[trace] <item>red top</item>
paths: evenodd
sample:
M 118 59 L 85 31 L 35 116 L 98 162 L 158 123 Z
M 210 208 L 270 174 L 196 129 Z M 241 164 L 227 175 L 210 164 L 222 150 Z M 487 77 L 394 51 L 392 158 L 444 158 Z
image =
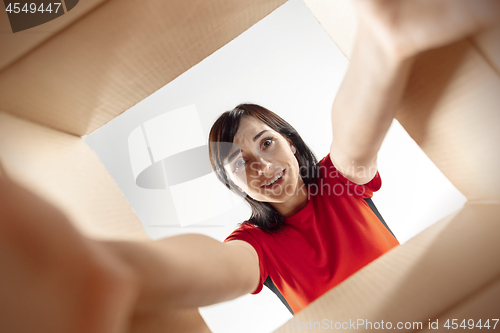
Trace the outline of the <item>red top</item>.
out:
M 381 180 L 378 172 L 370 182 L 364 185 L 358 185 L 349 181 L 338 172 L 327 155 L 319 162 L 320 170 L 319 184 L 310 186 L 307 205 L 295 215 L 285 218 L 288 227 L 282 232 L 269 234 L 246 221 L 226 238 L 225 242 L 232 240 L 244 240 L 254 247 L 259 257 L 260 275 L 259 287 L 251 294 L 257 294 L 262 290 L 264 281 L 269 276 L 295 313 L 299 312 L 311 302 L 387 251 L 400 244 L 382 223 L 363 199 L 372 197 L 373 192 L 381 188 Z

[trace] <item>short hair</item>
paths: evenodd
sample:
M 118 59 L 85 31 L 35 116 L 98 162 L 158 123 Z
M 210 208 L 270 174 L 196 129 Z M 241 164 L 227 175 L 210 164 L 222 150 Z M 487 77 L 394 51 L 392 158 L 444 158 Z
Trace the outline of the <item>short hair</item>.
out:
M 224 161 L 228 156 L 230 149 L 230 145 L 221 143 L 232 143 L 239 126 L 241 119 L 245 116 L 251 116 L 261 121 L 274 130 L 290 140 L 296 148 L 295 156 L 299 165 L 299 174 L 302 178 L 306 186 L 316 182 L 319 176 L 318 171 L 318 163 L 314 154 L 302 139 L 296 130 L 287 122 L 271 111 L 257 104 L 240 104 L 230 111 L 224 112 L 215 122 L 210 130 L 209 139 L 209 155 L 212 167 L 218 179 L 228 188 L 238 195 L 244 198 L 251 207 L 252 213 L 249 222 L 268 232 L 284 230 L 286 226 L 283 216 L 269 203 L 257 201 L 239 190 L 229 178 L 224 167 Z

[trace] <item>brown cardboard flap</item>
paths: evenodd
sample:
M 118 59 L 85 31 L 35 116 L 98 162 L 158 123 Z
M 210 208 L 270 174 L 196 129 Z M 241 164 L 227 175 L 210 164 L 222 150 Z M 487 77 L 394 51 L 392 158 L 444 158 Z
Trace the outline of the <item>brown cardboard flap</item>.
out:
M 496 322 L 496 329 L 500 329 L 499 314 L 498 310 L 500 307 L 500 278 L 497 279 L 480 289 L 476 292 L 455 305 L 454 307 L 436 317 L 431 319 L 432 325 L 427 324 L 427 328 L 424 324 L 422 332 L 437 332 L 433 327 L 439 327 L 440 331 L 451 330 L 456 327 L 461 330 L 466 330 L 469 332 L 483 332 L 493 328 Z M 478 325 L 483 326 L 487 323 L 491 328 L 483 327 L 479 329 Z M 451 329 L 446 327 L 447 324 L 451 326 Z M 460 327 L 463 323 L 466 328 Z M 457 322 L 457 327 L 452 323 Z M 491 320 L 496 318 L 497 321 Z M 472 322 L 475 325 L 471 326 Z
M 282 4 L 285 0 L 219 0 L 211 1 L 187 0 L 164 1 L 149 0 L 145 1 L 111 1 L 105 3 L 84 18 L 47 41 L 27 56 L 5 69 L 0 75 L 0 109 L 49 127 L 80 136 L 92 132 L 154 92 L 233 39 Z
M 466 204 L 461 210 L 438 222 L 404 244 L 395 248 L 362 269 L 345 281 L 315 301 L 294 317 L 295 322 L 320 322 L 324 319 L 335 322 L 347 322 L 359 319 L 372 322 L 410 322 L 419 321 L 425 323 L 467 298 L 472 296 L 500 275 L 500 263 L 497 259 L 500 254 L 500 243 L 498 242 L 500 205 L 476 204 Z M 283 333 L 295 331 L 289 322 L 275 332 Z M 500 302 L 497 298 L 496 303 L 498 309 Z M 307 330 L 313 332 L 322 330 Z
M 8 176 L 3 166 L 1 159 L 0 160 L 0 177 L 8 177 Z
M 426 52 L 418 57 L 414 65 L 403 100 L 401 109 L 397 112 L 397 118 L 416 142 L 443 173 L 470 201 L 500 199 L 500 151 L 497 146 L 500 141 L 500 111 L 500 77 L 472 43 L 467 39 L 446 47 Z
M 478 50 L 488 62 L 500 77 L 500 24 L 496 26 L 479 33 L 471 37 L 472 43 L 476 46 Z
M 85 144 L 81 138 L 50 129 L 0 112 L 0 160 L 8 176 L 51 203 L 63 211 L 77 227 L 81 231 L 85 234 L 92 237 L 110 239 L 148 239 L 139 220 L 126 201 L 116 184 L 93 151 Z
M 0 72 L 9 65 L 21 57 L 28 54 L 32 50 L 53 36 L 57 33 L 76 21 L 95 8 L 101 3 L 109 0 L 81 0 L 74 8 L 55 20 L 46 23 L 21 32 L 13 33 L 6 12 L 3 11 L 0 15 L 0 44 L 2 47 L 0 54 Z

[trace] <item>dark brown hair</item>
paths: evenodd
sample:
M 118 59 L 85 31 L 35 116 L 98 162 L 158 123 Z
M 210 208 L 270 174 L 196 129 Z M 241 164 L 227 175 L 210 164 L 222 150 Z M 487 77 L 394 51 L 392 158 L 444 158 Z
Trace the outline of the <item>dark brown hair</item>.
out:
M 253 104 L 240 104 L 232 110 L 224 112 L 216 121 L 212 127 L 209 136 L 209 155 L 212 167 L 215 172 L 217 177 L 224 185 L 235 193 L 244 198 L 249 204 L 252 210 L 252 215 L 248 221 L 268 232 L 282 230 L 285 228 L 284 218 L 273 206 L 266 202 L 262 202 L 255 200 L 245 193 L 241 192 L 229 178 L 226 173 L 224 166 L 224 160 L 228 156 L 231 146 L 226 143 L 232 143 L 239 126 L 241 119 L 245 116 L 251 116 L 256 118 L 261 121 L 274 130 L 290 140 L 297 149 L 295 156 L 299 165 L 299 173 L 303 180 L 306 186 L 316 182 L 318 177 L 317 160 L 313 153 L 293 127 L 280 117 L 271 111 L 259 105 Z

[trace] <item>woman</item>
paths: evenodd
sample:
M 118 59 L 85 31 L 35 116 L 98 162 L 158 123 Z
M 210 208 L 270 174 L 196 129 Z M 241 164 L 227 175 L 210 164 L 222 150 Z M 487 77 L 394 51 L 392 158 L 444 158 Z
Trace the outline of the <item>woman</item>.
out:
M 202 235 L 182 235 L 154 242 L 106 242 L 88 239 L 79 234 L 62 214 L 39 198 L 0 175 L 0 243 L 2 259 L 10 267 L 0 273 L 4 287 L 0 305 L 9 310 L 0 323 L 4 331 L 97 332 L 157 332 L 161 331 L 190 332 L 209 331 L 200 318 L 197 308 L 258 291 L 266 275 L 276 276 L 275 272 L 300 273 L 301 266 L 293 267 L 294 262 L 287 262 L 280 268 L 261 259 L 272 254 L 258 245 L 271 243 L 250 240 L 255 231 L 241 228 L 223 243 Z M 229 186 L 257 201 L 267 202 L 272 209 L 254 210 L 253 219 L 284 236 L 295 230 L 310 232 L 306 229 L 291 228 L 293 221 L 287 220 L 307 209 L 320 195 L 309 195 L 316 180 L 335 186 L 359 185 L 363 188 L 351 197 L 337 196 L 323 206 L 339 200 L 353 208 L 347 213 L 357 215 L 356 221 L 368 222 L 368 233 L 351 232 L 349 223 L 341 226 L 348 238 L 328 239 L 323 243 L 312 243 L 304 258 L 321 268 L 326 254 L 331 255 L 331 243 L 338 242 L 343 250 L 353 245 L 341 241 L 355 236 L 364 241 L 351 248 L 352 267 L 343 263 L 335 270 L 316 273 L 315 280 L 319 289 L 303 289 L 303 282 L 294 285 L 284 278 L 279 287 L 295 310 L 299 311 L 314 298 L 396 244 L 392 236 L 360 198 L 369 197 L 380 185 L 376 169 L 377 152 L 395 114 L 414 56 L 426 50 L 459 40 L 497 21 L 500 16 L 500 1 L 494 0 L 352 0 L 357 9 L 359 26 L 349 68 L 332 108 L 332 143 L 329 154 L 319 164 L 318 178 L 304 174 L 305 170 L 316 170 L 314 163 L 301 162 L 301 156 L 308 151 L 289 133 L 280 133 L 254 116 L 238 118 L 238 126 L 227 127 L 235 133 L 228 152 L 216 152 L 213 158 L 215 168 L 223 181 L 226 173 Z M 340 175 L 327 177 L 322 171 L 337 169 Z M 290 244 L 277 244 L 271 250 L 279 251 Z M 274 217 L 269 222 L 261 218 L 270 214 Z M 248 163 L 244 175 L 237 171 Z M 332 214 L 346 208 L 339 204 Z M 230 157 L 228 165 L 223 162 L 224 157 Z M 271 156 L 271 147 L 278 148 Z
M 226 186 L 245 198 L 252 208 L 252 217 L 231 234 L 226 240 L 247 247 L 258 255 L 260 276 L 259 283 L 253 294 L 260 292 L 264 283 L 274 291 L 292 313 L 297 313 L 315 299 L 373 260 L 399 243 L 371 209 L 373 205 L 370 200 L 372 193 L 380 188 L 381 182 L 378 174 L 365 185 L 355 184 L 347 179 L 333 166 L 329 154 L 318 163 L 315 157 L 292 126 L 270 111 L 258 105 L 243 104 L 225 113 L 214 123 L 209 137 L 211 162 L 218 177 Z
M 446 1 L 354 1 L 358 13 L 359 23 L 350 65 L 332 108 L 332 142 L 329 153 L 319 164 L 318 180 L 314 175 L 316 167 L 314 158 L 299 136 L 288 124 L 265 109 L 254 105 L 243 105 L 222 115 L 215 123 L 210 134 L 212 165 L 219 179 L 235 192 L 246 197 L 252 208 L 252 217 L 226 239 L 226 244 L 251 253 L 246 261 L 241 261 L 249 275 L 245 281 L 250 292 L 259 293 L 265 280 L 273 290 L 272 281 L 284 297 L 283 302 L 294 312 L 300 311 L 309 303 L 379 256 L 399 244 L 390 232 L 379 220 L 366 201 L 381 186 L 377 168 L 377 153 L 395 115 L 414 57 L 420 52 L 452 42 L 493 21 L 498 16 L 499 4 L 489 1 Z M 311 195 L 325 190 L 325 185 L 330 185 L 332 193 Z M 305 171 L 314 176 L 301 177 L 299 171 Z M 230 147 L 226 144 L 220 146 L 217 142 L 234 143 Z M 351 187 L 353 195 L 346 194 Z

